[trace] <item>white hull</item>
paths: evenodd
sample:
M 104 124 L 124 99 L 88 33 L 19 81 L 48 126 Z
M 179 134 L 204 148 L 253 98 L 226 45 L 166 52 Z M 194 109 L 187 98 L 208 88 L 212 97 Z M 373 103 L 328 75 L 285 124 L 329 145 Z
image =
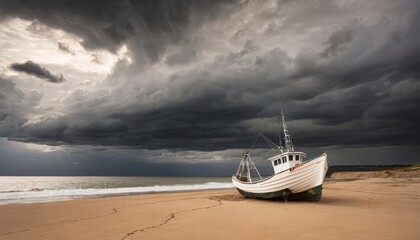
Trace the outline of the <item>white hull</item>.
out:
M 327 156 L 326 152 L 318 157 L 303 163 L 297 166 L 278 173 L 265 179 L 253 182 L 245 182 L 238 180 L 236 176 L 232 176 L 232 182 L 235 187 L 245 192 L 257 194 L 265 194 L 277 192 L 288 189 L 292 193 L 300 193 L 322 185 L 328 168 Z

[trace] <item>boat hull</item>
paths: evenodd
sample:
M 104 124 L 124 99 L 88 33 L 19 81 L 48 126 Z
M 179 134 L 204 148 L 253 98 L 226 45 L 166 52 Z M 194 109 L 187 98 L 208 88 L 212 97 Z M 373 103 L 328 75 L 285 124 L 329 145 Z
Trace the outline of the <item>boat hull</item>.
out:
M 322 194 L 322 185 L 320 185 L 305 191 L 298 193 L 292 193 L 289 189 L 281 190 L 276 192 L 264 193 L 257 193 L 247 192 L 237 188 L 238 192 L 245 197 L 249 198 L 262 199 L 280 200 L 285 201 L 307 201 L 316 202 L 320 201 Z
M 253 182 L 247 182 L 241 181 L 235 176 L 232 177 L 232 183 L 243 196 L 252 198 L 271 199 L 297 200 L 320 201 L 322 194 L 322 185 L 328 168 L 327 155 L 325 153 L 320 156 L 308 161 L 259 181 Z

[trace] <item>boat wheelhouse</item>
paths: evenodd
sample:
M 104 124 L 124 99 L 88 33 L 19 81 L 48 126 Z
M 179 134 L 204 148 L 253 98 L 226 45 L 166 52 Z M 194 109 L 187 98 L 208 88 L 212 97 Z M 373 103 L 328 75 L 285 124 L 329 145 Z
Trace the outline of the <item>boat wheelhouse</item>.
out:
M 267 159 L 267 160 L 271 162 L 274 172 L 274 174 L 281 172 L 281 171 L 289 169 L 296 166 L 300 164 L 302 164 L 303 160 L 306 156 L 307 155 L 303 152 L 286 152 L 275 156 Z

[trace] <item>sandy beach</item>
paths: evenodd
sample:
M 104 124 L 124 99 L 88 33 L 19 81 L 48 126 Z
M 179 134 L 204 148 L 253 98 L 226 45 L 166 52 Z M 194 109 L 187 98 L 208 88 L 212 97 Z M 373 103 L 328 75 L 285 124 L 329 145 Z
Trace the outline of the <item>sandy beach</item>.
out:
M 244 199 L 234 189 L 191 192 L 152 194 L 71 200 L 70 201 L 30 204 L 17 204 L 0 206 L 0 239 L 173 239 L 280 239 L 285 237 L 295 239 L 420 239 L 420 178 L 365 178 L 367 179 L 329 181 L 324 184 L 323 197 L 320 202 L 281 202 Z

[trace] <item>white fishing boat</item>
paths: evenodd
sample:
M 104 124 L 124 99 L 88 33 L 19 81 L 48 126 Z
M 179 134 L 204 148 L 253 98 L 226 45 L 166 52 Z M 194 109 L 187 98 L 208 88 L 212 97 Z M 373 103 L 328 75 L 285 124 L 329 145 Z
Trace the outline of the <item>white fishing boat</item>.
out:
M 320 201 L 322 194 L 322 185 L 328 168 L 327 155 L 326 153 L 312 159 L 304 161 L 306 154 L 303 152 L 295 151 L 290 134 L 288 132 L 284 115 L 282 111 L 282 127 L 284 135 L 285 146 L 281 146 L 281 140 L 279 146 L 274 143 L 261 134 L 266 141 L 271 145 L 275 145 L 279 152 L 278 154 L 267 159 L 271 164 L 275 174 L 263 179 L 254 164 L 249 153 L 245 153 L 241 161 L 237 172 L 232 177 L 232 183 L 243 196 L 251 198 L 293 200 Z M 251 171 L 254 170 L 259 179 L 253 181 Z

